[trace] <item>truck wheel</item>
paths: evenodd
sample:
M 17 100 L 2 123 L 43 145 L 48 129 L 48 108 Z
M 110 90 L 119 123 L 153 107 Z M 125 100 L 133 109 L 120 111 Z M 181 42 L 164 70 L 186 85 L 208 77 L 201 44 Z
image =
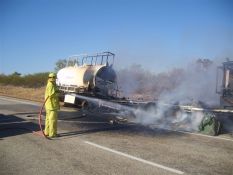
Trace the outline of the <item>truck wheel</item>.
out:
M 83 109 L 87 110 L 88 108 L 88 102 L 85 100 L 81 102 L 81 109 Z

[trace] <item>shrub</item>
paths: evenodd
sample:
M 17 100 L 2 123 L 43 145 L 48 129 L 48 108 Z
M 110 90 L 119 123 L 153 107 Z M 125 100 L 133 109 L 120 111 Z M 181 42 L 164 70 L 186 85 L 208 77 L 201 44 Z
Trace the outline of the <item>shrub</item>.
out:
M 47 78 L 49 73 L 47 72 L 31 74 L 26 75 L 22 76 L 18 73 L 16 72 L 10 75 L 8 75 L 0 74 L 0 84 L 5 85 L 21 86 L 24 87 L 36 88 L 45 86 L 47 82 Z

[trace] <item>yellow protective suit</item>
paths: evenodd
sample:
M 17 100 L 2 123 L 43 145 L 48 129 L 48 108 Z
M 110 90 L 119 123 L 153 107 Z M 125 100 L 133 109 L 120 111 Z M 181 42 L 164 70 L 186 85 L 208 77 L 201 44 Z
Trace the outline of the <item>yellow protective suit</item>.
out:
M 46 88 L 45 95 L 45 99 L 47 99 L 46 104 L 45 102 L 46 116 L 45 128 L 44 132 L 46 136 L 47 135 L 50 137 L 56 137 L 57 133 L 57 115 L 59 108 L 60 110 L 58 95 L 58 89 L 55 82 L 55 78 L 49 78 Z

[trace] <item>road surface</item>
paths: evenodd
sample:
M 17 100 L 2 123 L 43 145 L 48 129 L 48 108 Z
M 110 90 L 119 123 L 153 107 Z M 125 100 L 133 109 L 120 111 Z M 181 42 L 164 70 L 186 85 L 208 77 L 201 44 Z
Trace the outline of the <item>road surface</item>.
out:
M 90 175 L 88 174 L 102 175 L 135 174 L 133 175 L 152 174 L 160 175 L 165 174 L 196 174 L 217 175 L 221 174 L 228 175 L 233 175 L 233 139 L 232 135 L 223 135 L 215 137 L 211 137 L 194 133 L 178 132 L 169 130 L 153 128 L 154 129 L 132 124 L 122 124 L 114 125 L 110 124 L 106 116 L 93 114 L 84 115 L 75 109 L 71 108 L 63 108 L 59 113 L 58 130 L 60 137 L 52 140 L 48 140 L 32 132 L 39 130 L 37 117 L 41 104 L 29 101 L 3 97 L 0 97 L 0 175 L 7 175 L 13 174 L 22 175 L 28 175 L 35 174 L 42 175 L 57 174 L 55 175 L 69 174 Z

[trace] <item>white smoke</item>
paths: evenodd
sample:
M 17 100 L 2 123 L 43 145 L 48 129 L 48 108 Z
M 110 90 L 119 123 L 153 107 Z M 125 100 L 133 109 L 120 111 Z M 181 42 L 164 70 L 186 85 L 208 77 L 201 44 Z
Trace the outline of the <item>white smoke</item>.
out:
M 203 113 L 201 112 L 188 112 L 184 110 L 175 108 L 173 106 L 169 106 L 164 104 L 159 104 L 158 102 L 157 106 L 152 107 L 148 109 L 140 109 L 140 108 L 135 110 L 134 113 L 136 117 L 134 122 L 153 127 L 174 130 L 197 131 L 198 127 L 203 117 Z
M 140 123 L 144 125 L 148 125 L 155 126 L 161 128 L 180 130 L 194 131 L 198 131 L 198 126 L 203 118 L 204 114 L 203 112 L 188 112 L 180 108 L 179 109 L 179 105 L 188 105 L 200 107 L 207 107 L 219 105 L 219 96 L 215 93 L 216 81 L 216 65 L 212 61 L 204 59 L 205 60 L 200 59 L 190 64 L 184 69 L 177 71 L 178 69 L 170 71 L 156 75 L 150 73 L 146 73 L 141 67 L 137 69 L 136 74 L 134 74 L 135 70 L 131 70 L 132 68 L 126 71 L 128 77 L 132 76 L 130 83 L 130 86 L 127 86 L 128 81 L 119 81 L 124 83 L 122 87 L 126 87 L 127 94 L 133 94 L 139 92 L 146 92 L 150 94 L 157 100 L 155 105 L 148 108 L 139 108 L 134 110 L 135 122 Z M 139 80 L 139 82 L 135 82 L 133 81 Z M 134 87 L 131 90 L 130 87 Z
M 197 64 L 193 63 L 194 64 L 189 64 L 185 70 L 183 75 L 182 76 L 182 80 L 180 84 L 169 92 L 164 92 L 160 95 L 159 100 L 159 101 L 163 101 L 171 103 L 179 102 L 177 103 L 182 104 L 190 104 L 195 103 L 202 102 L 206 105 L 211 106 L 219 105 L 219 97 L 217 93 L 215 88 L 216 86 L 216 72 L 217 68 L 215 64 L 213 63 L 207 67 L 205 67 L 202 65 Z

